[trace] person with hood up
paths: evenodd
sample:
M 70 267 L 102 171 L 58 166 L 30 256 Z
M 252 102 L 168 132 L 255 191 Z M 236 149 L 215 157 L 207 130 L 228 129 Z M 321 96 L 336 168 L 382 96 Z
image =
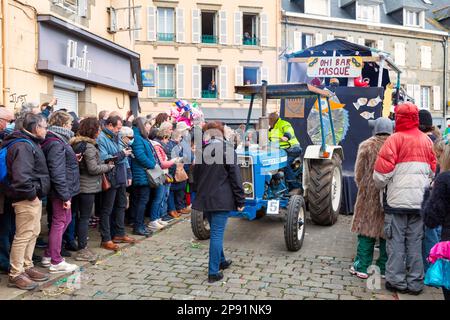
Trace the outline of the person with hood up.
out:
M 395 133 L 387 139 L 380 151 L 375 164 L 375 169 L 373 177 L 377 188 L 383 191 L 383 202 L 385 214 L 385 231 L 388 259 L 386 267 L 386 290 L 419 295 L 423 289 L 424 268 L 422 258 L 423 223 L 420 214 L 420 210 L 425 188 L 429 186 L 436 170 L 436 158 L 432 148 L 432 141 L 419 130 L 419 110 L 414 104 L 407 102 L 396 106 L 395 111 Z
M 360 278 L 364 279 L 368 278 L 367 270 L 372 264 L 375 243 L 379 238 L 380 246 L 380 254 L 376 264 L 380 269 L 381 274 L 385 275 L 385 265 L 387 260 L 386 247 L 386 242 L 384 238 L 384 213 L 381 205 L 379 192 L 376 188 L 373 178 L 374 165 L 377 158 L 378 153 L 386 140 L 393 132 L 393 124 L 391 120 L 386 118 L 378 118 L 377 120 L 369 121 L 369 125 L 373 128 L 373 136 L 360 144 L 355 165 L 355 179 L 358 190 L 351 231 L 358 234 L 358 240 L 357 253 L 353 264 L 350 269 L 350 273 Z

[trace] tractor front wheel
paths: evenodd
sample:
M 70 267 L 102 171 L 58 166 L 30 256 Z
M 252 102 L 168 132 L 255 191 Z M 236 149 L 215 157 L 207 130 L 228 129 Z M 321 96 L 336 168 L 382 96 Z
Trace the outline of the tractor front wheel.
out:
M 288 206 L 287 211 L 284 229 L 284 233 L 286 245 L 289 251 L 298 251 L 302 246 L 305 234 L 305 215 L 306 211 L 305 202 L 302 196 L 296 195 L 291 196 Z
M 337 220 L 339 215 L 341 204 L 343 190 L 342 161 L 340 156 L 335 153 L 331 160 L 311 160 L 310 165 L 310 182 L 308 192 L 308 205 L 312 221 L 316 224 L 326 226 L 333 225 Z
M 210 238 L 210 226 L 208 221 L 206 217 L 203 213 L 203 212 L 195 210 L 192 210 L 191 217 L 191 228 L 195 236 L 200 240 L 206 240 Z

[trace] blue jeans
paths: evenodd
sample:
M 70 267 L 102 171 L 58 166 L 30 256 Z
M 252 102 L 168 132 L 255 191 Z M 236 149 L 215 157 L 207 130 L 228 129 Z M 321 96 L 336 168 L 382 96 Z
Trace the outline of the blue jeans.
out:
M 146 208 L 148 208 L 150 219 L 150 221 L 155 221 L 159 219 L 161 217 L 159 216 L 163 203 L 163 202 L 165 195 L 164 190 L 165 192 L 165 185 L 162 185 L 156 188 L 151 188 L 151 196 L 153 199 L 150 206 Z
M 174 195 L 175 191 L 171 190 L 169 194 L 169 197 L 167 203 L 168 208 L 168 212 L 176 211 L 175 202 L 175 197 Z
M 430 265 L 428 261 L 426 260 L 433 246 L 441 241 L 441 233 L 442 227 L 440 226 L 434 229 L 431 229 L 425 226 L 424 227 L 425 229 L 423 242 L 422 243 L 422 252 L 424 267 L 424 269 L 425 273 L 429 266 Z
M 185 191 L 184 189 L 180 190 L 170 190 L 170 192 L 168 202 L 168 211 L 177 211 L 186 208 Z
M 159 216 L 159 218 L 161 218 L 168 215 L 168 203 L 170 195 L 170 188 L 171 184 L 168 184 L 164 185 L 164 194 L 163 201 L 161 205 L 161 210 Z
M 15 233 L 15 216 L 14 211 L 9 200 L 5 199 L 4 212 L 3 214 L 0 214 L 0 269 L 7 272 L 10 266 L 10 254 L 11 246 Z
M 134 231 L 141 231 L 144 227 L 144 215 L 146 208 L 146 206 L 150 198 L 150 193 L 151 191 L 149 186 L 135 186 L 131 195 L 131 203 L 130 214 L 134 219 Z
M 215 275 L 219 273 L 220 263 L 225 262 L 225 258 L 223 250 L 223 244 L 224 234 L 226 226 L 227 221 L 230 213 L 227 211 L 219 211 L 215 212 L 204 212 L 209 222 L 210 226 L 210 237 L 209 260 L 209 266 L 208 275 Z
M 300 146 L 295 146 L 285 150 L 287 153 L 288 158 L 287 159 L 287 165 L 284 169 L 287 185 L 289 189 L 290 190 L 300 188 L 301 186 L 300 182 L 298 181 L 294 171 L 291 166 L 292 162 L 298 157 L 302 155 L 302 150 Z

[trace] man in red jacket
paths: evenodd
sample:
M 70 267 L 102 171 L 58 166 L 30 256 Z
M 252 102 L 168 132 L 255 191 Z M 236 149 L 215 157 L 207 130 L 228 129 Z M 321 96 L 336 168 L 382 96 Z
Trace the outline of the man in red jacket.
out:
M 420 214 L 421 203 L 423 199 L 424 191 L 430 184 L 436 168 L 436 158 L 432 148 L 432 141 L 419 130 L 419 110 L 414 104 L 407 102 L 396 107 L 395 114 L 395 134 L 388 138 L 380 151 L 375 165 L 374 180 L 377 188 L 384 189 L 383 201 L 385 214 L 385 234 L 387 242 L 386 289 L 403 293 L 418 294 L 423 290 L 423 280 L 424 268 L 421 254 L 422 250 L 423 224 Z

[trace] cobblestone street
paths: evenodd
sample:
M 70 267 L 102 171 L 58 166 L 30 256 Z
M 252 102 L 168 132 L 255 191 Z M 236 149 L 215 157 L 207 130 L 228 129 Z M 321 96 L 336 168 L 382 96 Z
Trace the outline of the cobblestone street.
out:
M 16 299 L 204 299 L 289 299 L 392 300 L 413 299 L 408 295 L 394 295 L 384 290 L 367 290 L 366 282 L 350 275 L 348 271 L 355 249 L 355 236 L 350 233 L 349 226 L 352 216 L 340 216 L 338 223 L 332 227 L 320 227 L 308 223 L 303 248 L 297 253 L 286 252 L 283 233 L 283 221 L 275 218 L 265 218 L 252 222 L 244 220 L 230 219 L 225 238 L 225 253 L 233 262 L 232 266 L 224 272 L 224 281 L 213 284 L 207 283 L 208 246 L 210 242 L 194 240 L 189 219 L 184 219 L 150 238 L 101 260 L 95 265 L 88 265 L 81 268 L 80 277 L 67 278 L 67 275 L 55 279 L 41 287 L 38 291 L 23 294 L 23 291 L 8 289 L 16 295 Z M 441 291 L 427 288 L 425 293 L 414 299 L 442 299 Z M 6 290 L 4 277 L 1 290 Z M 91 237 L 95 236 L 97 232 L 91 229 Z M 380 287 L 384 289 L 384 279 Z M 69 282 L 75 282 L 71 287 Z

